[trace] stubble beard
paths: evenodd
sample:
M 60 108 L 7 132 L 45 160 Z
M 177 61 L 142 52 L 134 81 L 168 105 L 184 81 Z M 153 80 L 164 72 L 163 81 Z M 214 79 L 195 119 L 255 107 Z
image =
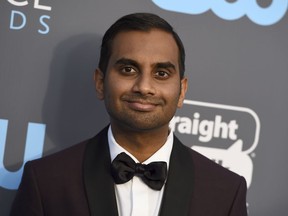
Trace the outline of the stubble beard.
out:
M 139 131 L 137 132 L 143 131 L 143 132 L 157 129 L 158 128 L 165 127 L 169 128 L 168 127 L 170 121 L 174 115 L 174 113 L 166 113 L 154 112 L 156 113 L 148 112 L 143 112 L 126 109 L 124 109 L 119 112 L 117 112 L 114 110 L 107 108 L 107 111 L 110 117 L 111 123 L 119 125 L 121 127 L 134 131 Z

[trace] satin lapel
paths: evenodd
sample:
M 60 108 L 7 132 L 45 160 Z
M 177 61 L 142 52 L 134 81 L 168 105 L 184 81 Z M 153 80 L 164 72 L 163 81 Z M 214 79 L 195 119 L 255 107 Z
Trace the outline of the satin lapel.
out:
M 117 216 L 118 214 L 117 206 L 114 188 L 114 183 L 111 177 L 110 170 L 111 159 L 110 158 L 108 142 L 107 135 L 107 128 L 105 128 L 95 137 L 89 141 L 85 154 L 84 163 L 84 179 L 86 191 L 87 196 L 89 204 L 90 212 L 92 216 L 106 215 L 113 216 Z
M 187 148 L 174 136 L 174 142 L 172 151 L 170 159 L 169 171 L 164 193 L 161 206 L 160 216 L 172 216 L 179 215 L 184 216 L 189 215 L 189 210 L 190 210 L 193 188 L 194 183 L 193 182 L 194 175 L 193 172 L 193 165 L 192 156 Z

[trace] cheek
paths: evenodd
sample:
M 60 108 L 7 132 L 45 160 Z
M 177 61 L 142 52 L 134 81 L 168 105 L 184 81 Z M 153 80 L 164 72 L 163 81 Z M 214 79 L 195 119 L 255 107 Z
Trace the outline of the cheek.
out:
M 180 97 L 179 99 L 180 93 L 180 88 L 179 84 L 177 85 L 175 85 L 171 86 L 171 84 L 166 92 L 166 98 L 169 98 L 169 102 L 172 104 L 173 102 L 174 106 L 178 106 L 178 105 L 180 101 Z
M 116 100 L 117 98 L 121 97 L 122 94 L 126 92 L 129 85 L 126 83 L 125 83 L 120 79 L 116 77 L 110 76 L 112 77 L 107 78 L 107 80 L 105 80 L 105 97 L 108 99 Z

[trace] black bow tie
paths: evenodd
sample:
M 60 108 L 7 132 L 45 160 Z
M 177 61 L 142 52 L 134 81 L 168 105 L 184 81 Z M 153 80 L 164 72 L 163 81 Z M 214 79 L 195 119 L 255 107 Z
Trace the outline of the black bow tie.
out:
M 127 182 L 132 179 L 134 175 L 139 177 L 151 188 L 155 190 L 161 190 L 162 186 L 163 186 L 166 179 L 167 173 L 167 166 L 166 162 L 153 162 L 147 165 L 139 163 L 135 163 L 133 159 L 129 156 L 126 153 L 122 152 L 113 160 L 111 168 L 112 172 L 112 175 L 116 184 L 121 184 Z

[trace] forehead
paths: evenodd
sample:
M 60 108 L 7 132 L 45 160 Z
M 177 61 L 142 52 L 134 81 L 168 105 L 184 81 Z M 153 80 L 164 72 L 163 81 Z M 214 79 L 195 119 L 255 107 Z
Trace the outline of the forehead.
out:
M 150 61 L 169 61 L 178 66 L 178 58 L 179 54 L 178 47 L 175 40 L 171 34 L 162 30 L 154 29 L 148 31 L 127 31 L 118 33 L 115 37 L 112 43 L 110 60 L 113 61 L 123 57 L 137 60 Z

